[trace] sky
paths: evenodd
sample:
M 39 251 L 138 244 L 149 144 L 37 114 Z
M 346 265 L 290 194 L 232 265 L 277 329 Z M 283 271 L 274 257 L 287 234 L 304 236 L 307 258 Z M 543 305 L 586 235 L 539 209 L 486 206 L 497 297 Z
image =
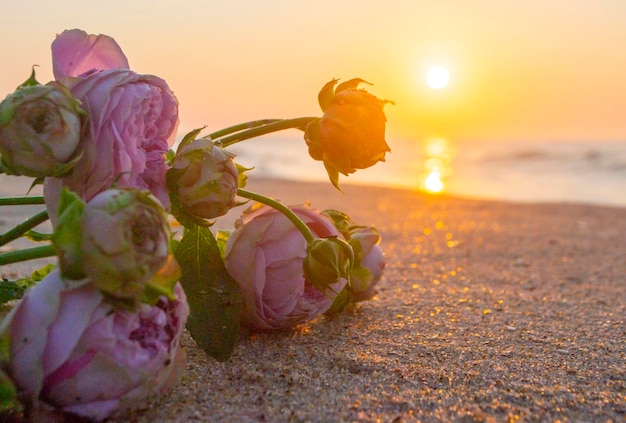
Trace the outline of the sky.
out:
M 0 98 L 8 94 L 28 76 L 35 63 L 40 82 L 52 80 L 50 45 L 56 34 L 73 27 L 114 37 L 127 55 L 131 68 L 139 73 L 158 75 L 166 80 L 180 101 L 180 133 L 206 125 L 210 131 L 248 120 L 321 115 L 316 99 L 319 89 L 332 78 L 350 79 L 358 77 L 374 84 L 366 89 L 381 98 L 395 101 L 395 105 L 386 105 L 388 139 L 418 140 L 435 133 L 461 141 L 561 141 L 626 141 L 626 2 L 622 0 L 518 0 L 430 1 L 414 0 L 358 1 L 234 0 L 224 1 L 190 0 L 166 1 L 108 0 L 104 2 L 61 0 L 50 2 L 23 0 L 3 3 L 0 21 Z M 433 65 L 444 65 L 451 73 L 448 87 L 437 91 L 426 86 L 426 72 Z

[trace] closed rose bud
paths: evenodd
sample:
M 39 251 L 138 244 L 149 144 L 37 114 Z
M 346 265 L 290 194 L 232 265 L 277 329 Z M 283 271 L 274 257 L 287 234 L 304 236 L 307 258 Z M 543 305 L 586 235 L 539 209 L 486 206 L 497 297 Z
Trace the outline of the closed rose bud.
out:
M 347 175 L 354 172 L 358 169 L 365 169 L 380 161 L 384 161 L 386 152 L 391 151 L 385 140 L 385 118 L 383 107 L 388 101 L 381 100 L 364 90 L 357 89 L 358 84 L 365 81 L 358 79 L 352 79 L 334 88 L 338 80 L 332 80 L 324 86 L 319 95 L 320 105 L 324 113 L 322 117 L 309 123 L 304 135 L 311 157 L 317 160 L 323 161 L 333 185 L 338 186 L 338 172 Z
M 166 264 L 169 254 L 169 240 L 170 232 L 166 214 L 158 200 L 147 191 L 140 191 L 132 189 L 110 189 L 94 197 L 85 207 L 82 219 L 82 242 L 83 268 L 85 273 L 99 289 L 116 297 L 140 299 L 145 290 L 145 283 L 151 278 Z
M 371 299 L 376 293 L 375 287 L 381 278 L 386 264 L 383 252 L 379 245 L 381 237 L 373 227 L 356 227 L 350 234 L 349 242 L 352 246 L 355 253 L 355 265 L 350 276 L 350 292 L 353 301 L 357 302 Z
M 45 85 L 23 86 L 0 103 L 0 153 L 3 166 L 12 174 L 35 177 L 58 176 L 68 173 L 80 157 L 79 143 L 81 138 L 81 131 L 87 115 L 80 107 L 79 103 L 67 88 L 55 81 Z
M 27 405 L 35 406 L 43 404 L 61 411 L 100 421 L 113 414 L 137 407 L 151 397 L 165 393 L 172 388 L 185 369 L 185 353 L 180 347 L 180 339 L 189 311 L 185 294 L 180 284 L 175 285 L 173 298 L 161 297 L 155 305 L 139 304 L 135 311 L 117 308 L 105 299 L 101 292 L 86 280 L 79 287 L 69 288 L 70 283 L 63 279 L 59 271 L 55 270 L 33 287 L 5 318 L 0 329 L 0 336 L 9 344 L 9 356 L 3 366 Z
M 198 139 L 190 142 L 179 149 L 167 173 L 168 187 L 179 199 L 184 209 L 193 216 L 205 219 L 212 219 L 224 215 L 236 204 L 235 197 L 237 192 L 239 173 L 233 160 L 234 154 L 214 145 L 212 141 L 205 139 Z

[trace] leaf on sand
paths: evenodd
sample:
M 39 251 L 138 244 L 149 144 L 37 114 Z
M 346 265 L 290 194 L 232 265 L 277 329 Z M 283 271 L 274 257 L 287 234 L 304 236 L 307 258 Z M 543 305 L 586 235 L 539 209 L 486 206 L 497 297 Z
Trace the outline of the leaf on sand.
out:
M 194 225 L 187 228 L 186 232 L 174 254 L 182 270 L 182 276 L 180 281 L 186 293 L 190 309 L 190 313 L 187 323 L 187 327 L 198 346 L 215 359 L 222 362 L 229 359 L 233 351 L 238 337 L 239 327 L 239 319 L 242 308 L 242 299 L 238 284 L 227 272 L 214 236 L 208 228 Z

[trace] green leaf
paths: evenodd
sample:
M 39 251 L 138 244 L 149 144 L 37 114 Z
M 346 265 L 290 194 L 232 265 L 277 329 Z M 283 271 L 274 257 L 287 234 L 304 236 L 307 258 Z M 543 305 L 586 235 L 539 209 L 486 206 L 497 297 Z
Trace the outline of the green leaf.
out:
M 61 193 L 59 202 L 58 213 L 58 220 L 52 237 L 52 241 L 58 252 L 59 262 L 63 276 L 69 279 L 78 280 L 85 278 L 85 273 L 83 268 L 82 251 L 82 216 L 85 204 L 76 194 L 64 188 Z
M 181 270 L 178 264 L 171 254 L 170 254 L 167 261 L 163 267 L 146 282 L 145 288 L 141 300 L 143 302 L 151 305 L 155 305 L 161 296 L 165 296 L 171 300 L 175 300 L 174 287 L 180 278 L 181 274 Z
M 186 293 L 190 309 L 190 313 L 187 323 L 187 327 L 198 346 L 215 359 L 222 362 L 228 360 L 232 354 L 238 337 L 239 329 L 239 320 L 242 308 L 242 299 L 238 284 L 227 272 L 214 236 L 208 228 L 194 225 L 187 230 L 174 254 L 182 270 L 182 276 L 180 281 Z
M 347 285 L 335 298 L 331 306 L 324 314 L 330 316 L 338 314 L 344 311 L 351 302 L 351 295 Z
M 52 264 L 49 264 L 36 270 L 27 278 L 22 278 L 12 281 L 5 281 L 7 280 L 0 281 L 0 304 L 3 304 L 9 301 L 22 298 L 26 290 L 40 281 L 52 271 L 56 266 Z
M 248 176 L 244 173 L 251 170 L 255 168 L 247 168 L 235 162 L 235 166 L 238 172 L 238 188 L 245 188 L 247 182 Z
M 26 238 L 34 242 L 39 242 L 50 241 L 52 236 L 51 234 L 43 233 L 37 231 L 31 230 L 24 235 Z
M 22 298 L 27 288 L 18 284 L 13 281 L 0 281 L 0 304 L 3 304 L 9 301 Z
M 17 391 L 12 381 L 4 371 L 0 370 L 0 412 L 6 411 L 12 409 L 19 408 L 20 404 L 17 398 Z
M 38 65 L 33 65 L 30 77 L 24 82 L 17 87 L 17 89 L 19 89 L 25 87 L 40 85 L 42 85 L 36 80 L 35 73 L 35 66 L 37 66 Z
M 185 227 L 197 226 L 208 227 L 213 225 L 214 221 L 209 220 L 198 217 L 188 212 L 183 206 L 179 196 L 175 194 L 175 191 L 170 188 L 170 184 L 174 183 L 172 178 L 170 178 L 172 170 L 170 169 L 166 174 L 166 180 L 168 183 L 169 195 L 171 204 L 170 209 L 170 213 L 179 223 Z
M 339 174 L 338 170 L 331 165 L 325 161 L 323 161 L 325 169 L 326 169 L 328 175 L 331 182 L 336 189 L 342 192 L 343 192 L 339 186 Z
M 321 90 L 318 95 L 318 101 L 321 108 L 324 113 L 328 107 L 329 107 L 335 94 L 334 88 L 339 79 L 333 79 L 324 85 L 324 86 Z
M 176 154 L 173 149 L 169 149 L 168 152 L 165 153 L 165 160 L 168 167 L 171 166 L 172 163 L 175 158 Z
M 349 239 L 350 231 L 352 227 L 356 226 L 352 219 L 346 214 L 338 210 L 331 209 L 327 209 L 322 212 L 322 214 L 328 217 L 333 221 L 334 225 L 344 237 L 344 238 Z M 354 244 L 352 247 L 354 248 Z
M 181 141 L 177 149 L 177 153 L 186 145 L 195 140 L 199 133 L 207 127 L 205 125 L 204 127 L 198 128 L 193 130 L 185 135 Z
M 228 230 L 218 230 L 216 239 L 218 247 L 219 250 L 222 258 L 224 258 L 226 253 L 226 246 L 228 238 L 229 238 L 232 231 Z
M 28 190 L 27 193 L 31 193 L 29 192 L 38 185 L 43 185 L 45 178 L 41 177 L 37 177 L 32 181 L 31 185 Z
M 340 84 L 336 87 L 335 93 L 348 89 L 356 89 L 359 84 L 361 83 L 365 83 L 371 85 L 373 85 L 372 84 L 362 79 L 358 78 L 355 78 L 348 81 L 344 82 Z
M 21 407 L 17 398 L 17 390 L 12 380 L 4 371 L 0 369 L 0 413 L 12 409 Z M 0 336 L 0 366 L 2 369 L 6 368 L 6 364 L 10 358 L 10 340 L 6 332 Z

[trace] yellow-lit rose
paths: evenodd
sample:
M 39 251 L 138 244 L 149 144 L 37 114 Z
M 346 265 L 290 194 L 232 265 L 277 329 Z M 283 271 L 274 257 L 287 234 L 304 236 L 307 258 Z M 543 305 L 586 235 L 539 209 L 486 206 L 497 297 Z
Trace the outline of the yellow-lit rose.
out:
M 337 187 L 339 173 L 346 175 L 354 172 L 358 169 L 365 169 L 380 161 L 385 161 L 385 154 L 391 150 L 385 140 L 385 127 L 386 119 L 383 108 L 388 101 L 382 100 L 362 89 L 357 89 L 358 84 L 367 82 L 360 79 L 353 79 L 334 87 L 339 80 L 332 80 L 323 87 L 319 94 L 319 102 L 323 112 L 323 116 L 310 122 L 306 129 L 304 137 L 309 149 L 309 154 L 316 160 L 323 161 L 332 182 Z

